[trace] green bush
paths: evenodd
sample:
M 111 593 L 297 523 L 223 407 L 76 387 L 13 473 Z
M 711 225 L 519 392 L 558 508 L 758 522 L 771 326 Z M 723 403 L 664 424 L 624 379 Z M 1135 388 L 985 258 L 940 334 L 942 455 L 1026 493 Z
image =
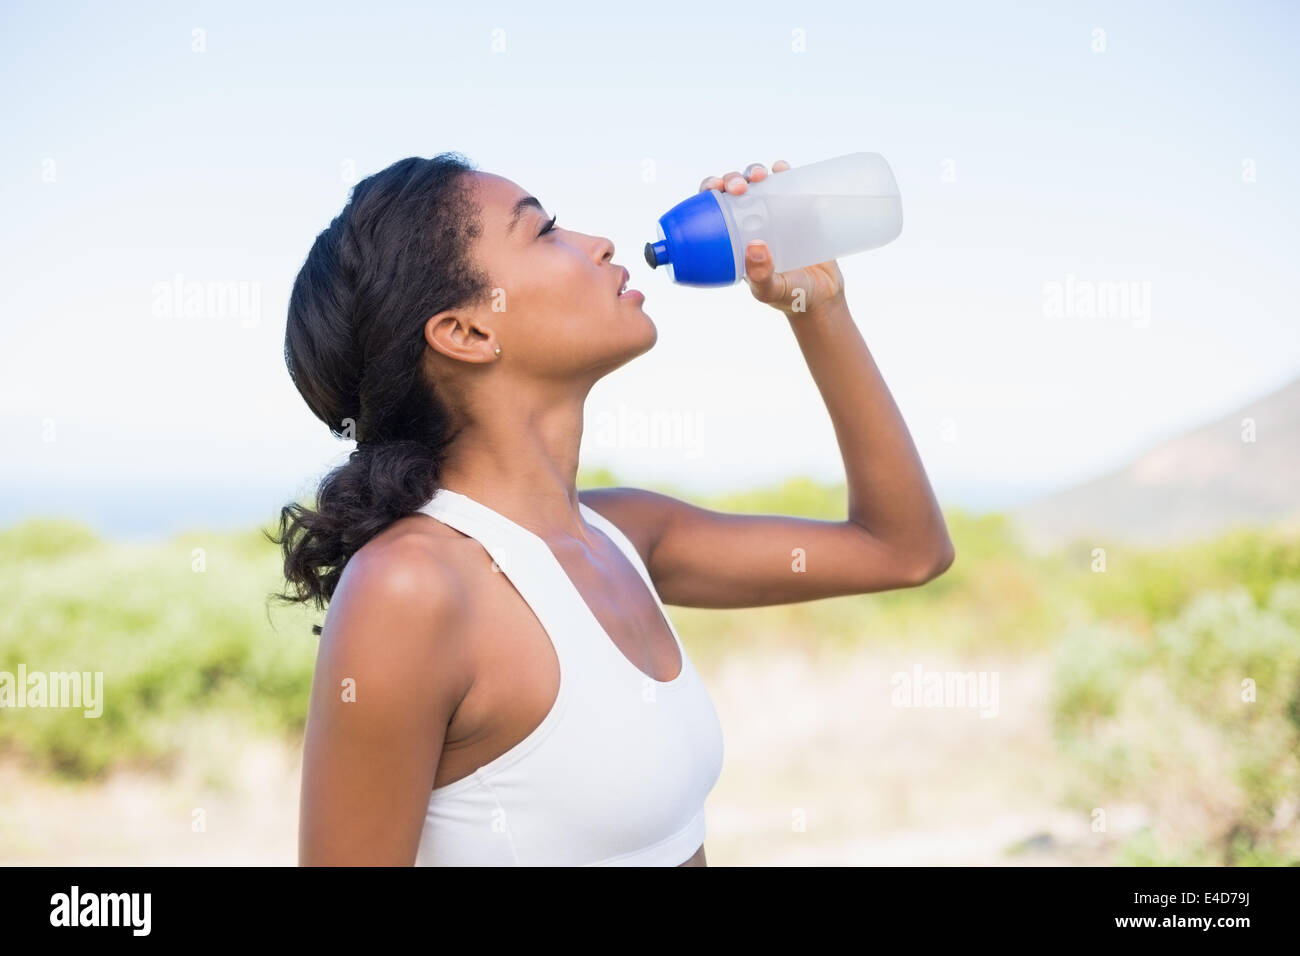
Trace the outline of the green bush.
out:
M 1244 586 L 1196 595 L 1174 619 L 1158 622 L 1149 636 L 1101 624 L 1066 632 L 1058 650 L 1053 712 L 1055 733 L 1072 776 L 1073 795 L 1081 807 L 1102 806 L 1113 800 L 1136 801 L 1152 809 L 1157 824 L 1125 848 L 1129 861 L 1184 861 L 1190 847 L 1203 846 L 1192 855 L 1220 865 L 1251 861 L 1300 861 L 1300 826 L 1295 803 L 1300 790 L 1300 581 L 1275 581 L 1264 605 L 1258 604 Z
M 186 745 L 178 730 L 192 713 L 209 711 L 265 732 L 287 733 L 302 729 L 317 643 L 309 629 L 312 617 L 300 608 L 279 608 L 264 599 L 278 587 L 278 553 L 267 541 L 253 545 L 254 533 L 184 535 L 156 545 L 112 544 L 72 525 L 30 521 L 0 532 L 0 570 L 9 582 L 10 598 L 0 606 L 0 669 L 16 675 L 20 662 L 30 672 L 102 672 L 102 716 L 86 717 L 82 708 L 29 708 L 0 711 L 0 750 L 22 755 L 31 766 L 73 778 L 96 777 L 118 764 L 160 765 L 175 759 Z
M 1216 537 L 1176 547 L 1147 549 L 1118 544 L 1106 545 L 1106 572 L 1092 572 L 1091 545 L 1077 541 L 1063 551 L 1065 573 L 1060 580 L 1070 585 L 1073 592 L 1086 600 L 1097 618 L 1127 621 L 1144 628 L 1180 613 L 1199 593 L 1242 587 L 1258 602 L 1264 601 L 1276 582 L 1300 579 L 1300 538 L 1250 529 L 1234 529 Z

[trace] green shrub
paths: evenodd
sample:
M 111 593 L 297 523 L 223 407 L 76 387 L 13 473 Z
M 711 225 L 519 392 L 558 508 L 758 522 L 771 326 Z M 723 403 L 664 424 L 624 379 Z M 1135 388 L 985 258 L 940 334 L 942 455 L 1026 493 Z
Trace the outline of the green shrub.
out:
M 29 522 L 0 532 L 0 554 L 10 589 L 10 599 L 0 605 L 0 668 L 16 676 L 20 662 L 30 672 L 102 672 L 103 715 L 87 718 L 81 708 L 28 708 L 0 711 L 0 750 L 23 756 L 34 767 L 74 778 L 95 777 L 117 764 L 161 765 L 175 759 L 187 743 L 178 732 L 192 713 L 212 711 L 266 732 L 286 733 L 300 730 L 304 721 L 317 640 L 310 630 L 311 614 L 266 604 L 265 595 L 279 587 L 278 553 L 268 541 L 253 545 L 254 533 L 190 534 L 152 545 L 106 543 L 73 526 Z
M 1244 586 L 1195 596 L 1175 619 L 1156 623 L 1153 634 L 1143 635 L 1112 626 L 1080 627 L 1066 633 L 1058 650 L 1053 707 L 1054 728 L 1072 777 L 1073 795 L 1081 806 L 1103 806 L 1113 800 L 1137 801 L 1153 809 L 1154 831 L 1128 846 L 1126 858 L 1141 861 L 1181 858 L 1201 839 L 1212 862 L 1233 864 L 1256 860 L 1300 862 L 1300 824 L 1295 809 L 1300 780 L 1300 583 L 1293 581 L 1275 582 L 1265 605 L 1259 606 Z

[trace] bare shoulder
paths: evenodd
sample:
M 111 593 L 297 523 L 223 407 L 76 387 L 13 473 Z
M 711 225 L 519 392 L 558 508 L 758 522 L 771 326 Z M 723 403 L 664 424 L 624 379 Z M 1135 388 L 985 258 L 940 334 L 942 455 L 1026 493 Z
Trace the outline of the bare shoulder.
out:
M 647 567 L 651 564 L 650 558 L 667 522 L 685 503 L 673 497 L 643 489 L 626 487 L 579 490 L 579 499 L 619 528 L 637 550 Z
M 321 655 L 336 663 L 384 680 L 386 692 L 397 692 L 404 681 L 410 693 L 429 695 L 429 679 L 436 679 L 436 691 L 460 702 L 473 679 L 468 630 L 469 609 L 464 583 L 469 552 L 465 545 L 469 539 L 431 517 L 417 515 L 399 519 L 360 548 L 347 563 L 331 601 L 321 636 Z
M 398 520 L 367 542 L 348 561 L 329 605 L 318 651 L 305 736 L 298 855 L 303 865 L 410 865 L 416 858 L 425 814 L 449 727 L 474 678 L 468 634 L 472 611 L 461 588 L 465 577 L 461 540 L 443 532 L 434 518 L 417 514 Z

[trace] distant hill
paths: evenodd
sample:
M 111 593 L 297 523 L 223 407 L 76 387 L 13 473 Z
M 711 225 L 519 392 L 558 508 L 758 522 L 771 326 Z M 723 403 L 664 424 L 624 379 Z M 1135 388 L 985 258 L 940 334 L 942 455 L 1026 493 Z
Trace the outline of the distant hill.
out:
M 1141 545 L 1173 544 L 1214 535 L 1234 525 L 1300 525 L 1300 383 L 1300 378 L 1209 424 L 1157 445 L 1125 468 L 1074 487 L 1037 499 L 1010 511 L 1030 548 L 1041 549 L 1062 545 L 1073 538 L 1121 539 Z M 1253 421 L 1254 441 L 1248 439 L 1248 419 Z

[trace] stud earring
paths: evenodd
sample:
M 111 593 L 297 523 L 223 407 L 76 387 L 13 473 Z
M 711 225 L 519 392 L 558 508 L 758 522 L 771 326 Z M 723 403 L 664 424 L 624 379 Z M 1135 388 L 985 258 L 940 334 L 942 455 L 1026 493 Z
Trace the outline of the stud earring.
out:
M 495 354 L 499 357 L 501 353 L 501 349 L 498 345 L 495 349 Z

